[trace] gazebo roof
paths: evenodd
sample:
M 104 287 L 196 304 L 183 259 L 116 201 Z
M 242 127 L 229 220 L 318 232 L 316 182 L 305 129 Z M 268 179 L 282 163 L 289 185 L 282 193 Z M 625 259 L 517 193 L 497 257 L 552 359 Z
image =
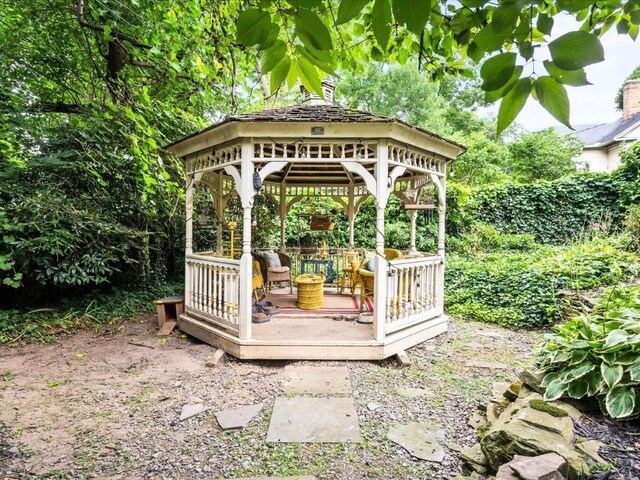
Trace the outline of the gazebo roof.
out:
M 204 129 L 187 136 L 167 146 L 169 148 L 204 133 L 234 122 L 276 123 L 285 122 L 334 123 L 365 124 L 395 124 L 403 126 L 456 146 L 463 150 L 467 149 L 460 144 L 423 128 L 417 127 L 398 119 L 388 116 L 381 115 L 359 110 L 345 108 L 330 104 L 301 104 L 291 106 L 231 116 Z

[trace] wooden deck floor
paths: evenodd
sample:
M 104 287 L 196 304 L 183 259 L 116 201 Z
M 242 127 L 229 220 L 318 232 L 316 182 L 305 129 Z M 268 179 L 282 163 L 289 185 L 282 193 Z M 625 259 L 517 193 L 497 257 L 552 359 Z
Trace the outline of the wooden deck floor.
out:
M 373 333 L 371 324 L 360 324 L 354 321 L 341 320 L 336 322 L 332 317 L 322 316 L 315 316 L 311 314 L 306 316 L 283 315 L 276 315 L 272 317 L 270 322 L 252 325 L 252 339 L 259 341 L 276 341 L 285 339 L 290 341 L 303 342 L 316 342 L 347 343 L 368 341 L 373 339 Z

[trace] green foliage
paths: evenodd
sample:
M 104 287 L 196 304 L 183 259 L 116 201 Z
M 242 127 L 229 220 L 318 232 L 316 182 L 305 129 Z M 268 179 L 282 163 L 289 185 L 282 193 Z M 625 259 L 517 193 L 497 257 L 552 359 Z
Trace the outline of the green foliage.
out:
M 515 181 L 523 183 L 531 183 L 541 180 L 555 180 L 563 176 L 576 172 L 576 165 L 573 159 L 581 152 L 582 146 L 581 142 L 574 137 L 566 136 L 561 136 L 554 130 L 550 128 L 544 130 L 524 134 L 508 145 L 509 152 L 511 156 L 510 161 L 505 170 Z
M 636 142 L 621 152 L 620 157 L 623 164 L 612 173 L 612 177 L 618 184 L 620 195 L 619 203 L 624 208 L 628 208 L 640 204 L 640 142 Z
M 495 252 L 516 252 L 521 251 L 525 252 L 534 249 L 538 246 L 532 234 L 502 234 L 492 225 L 481 223 L 474 223 L 469 230 L 469 231 L 459 238 L 450 238 L 448 246 L 450 250 L 461 255 L 472 256 Z
M 185 286 L 180 282 L 152 283 L 143 287 L 133 288 L 116 287 L 109 290 L 97 290 L 90 292 L 81 299 L 69 299 L 61 301 L 49 308 L 42 308 L 30 311 L 18 310 L 0 310 L 0 344 L 25 340 L 46 342 L 54 340 L 58 335 L 73 334 L 78 327 L 93 327 L 113 325 L 119 321 L 133 318 L 140 312 L 152 312 L 156 309 L 153 300 L 183 292 Z
M 475 256 L 449 255 L 445 272 L 445 306 L 448 312 L 459 317 L 510 326 L 529 328 L 549 325 L 562 319 L 560 289 L 581 289 L 613 285 L 631 279 L 640 272 L 640 261 L 637 256 L 622 250 L 616 238 L 598 238 L 568 246 L 555 247 L 541 246 L 526 253 L 514 251 L 514 247 L 528 246 L 533 247 L 530 236 L 508 236 L 501 238 L 488 226 L 476 226 L 476 233 L 463 237 L 455 246 L 466 252 L 486 246 L 488 253 L 475 250 Z M 501 246 L 512 249 L 496 251 Z
M 640 361 L 637 354 L 637 349 L 640 342 L 640 287 L 634 287 L 625 291 L 623 303 L 619 298 L 616 305 L 610 303 L 605 307 L 600 306 L 594 313 L 579 316 L 560 326 L 554 327 L 554 333 L 545 336 L 546 340 L 537 354 L 537 362 L 540 370 L 546 374 L 541 385 L 546 388 L 545 400 L 553 400 L 564 396 L 572 398 L 596 397 L 603 412 L 617 419 L 627 419 L 637 416 L 640 411 L 640 406 L 636 399 L 640 389 Z
M 416 0 L 391 1 L 387 0 L 341 0 L 335 12 L 334 3 L 289 1 L 287 7 L 274 0 L 266 0 L 243 12 L 237 24 L 237 41 L 249 47 L 256 45 L 264 61 L 277 49 L 289 71 L 278 72 L 278 82 L 270 83 L 273 92 L 286 77 L 289 88 L 298 77 L 305 86 L 321 94 L 320 79 L 326 73 L 333 74 L 337 68 L 360 73 L 368 62 L 386 59 L 404 65 L 410 57 L 417 58 L 418 64 L 432 80 L 440 80 L 447 74 L 474 76 L 469 63 L 483 61 L 480 71 L 488 101 L 502 101 L 498 116 L 498 130 L 502 131 L 515 117 L 530 95 L 563 124 L 569 125 L 569 103 L 565 85 L 587 85 L 584 67 L 604 60 L 603 50 L 598 37 L 615 25 L 620 33 L 635 39 L 639 31 L 640 8 L 636 2 L 577 2 L 555 1 L 504 2 L 499 4 L 485 0 L 469 0 L 457 3 L 427 2 Z M 561 12 L 574 17 L 579 23 L 574 30 L 553 39 L 554 17 Z M 546 56 L 545 65 L 549 75 L 540 76 L 533 68 L 524 73 L 523 64 L 539 61 Z
M 475 220 L 494 225 L 500 232 L 513 234 L 526 233 L 533 234 L 539 243 L 566 243 L 576 239 L 591 229 L 594 224 L 602 225 L 607 219 L 615 229 L 622 223 L 622 213 L 618 205 L 619 192 L 617 183 L 607 174 L 579 174 L 550 182 L 546 181 L 531 185 L 505 184 L 479 189 L 473 192 L 472 216 Z
M 591 240 L 577 243 L 558 249 L 553 254 L 539 260 L 543 270 L 558 277 L 558 287 L 576 290 L 583 290 L 603 286 L 613 285 L 640 274 L 640 266 L 637 256 L 632 253 L 625 252 L 623 246 L 615 237 L 597 237 Z
M 636 251 L 640 251 L 640 205 L 637 205 L 630 207 L 626 214 L 624 222 L 625 231 L 629 234 L 631 241 L 631 248 Z

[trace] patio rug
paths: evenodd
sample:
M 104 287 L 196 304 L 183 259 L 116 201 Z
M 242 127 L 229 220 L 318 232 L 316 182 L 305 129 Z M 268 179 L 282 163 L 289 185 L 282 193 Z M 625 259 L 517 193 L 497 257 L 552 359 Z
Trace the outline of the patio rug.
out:
M 324 307 L 316 310 L 308 310 L 300 309 L 296 306 L 297 296 L 295 292 L 291 294 L 288 288 L 271 290 L 266 298 L 263 296 L 261 300 L 265 299 L 280 307 L 281 312 L 280 315 L 300 315 L 309 314 L 320 315 L 357 314 L 359 309 L 359 297 L 354 298 L 348 293 L 340 295 L 335 288 L 329 288 L 324 291 Z M 366 299 L 365 305 L 367 311 L 373 311 L 373 305 L 370 299 Z

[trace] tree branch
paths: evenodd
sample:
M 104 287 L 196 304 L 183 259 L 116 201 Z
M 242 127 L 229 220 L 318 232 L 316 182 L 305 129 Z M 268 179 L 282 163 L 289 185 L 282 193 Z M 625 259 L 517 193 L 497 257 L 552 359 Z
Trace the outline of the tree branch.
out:
M 26 109 L 31 112 L 40 112 L 63 113 L 86 113 L 86 106 L 78 104 L 70 104 L 62 102 L 42 102 L 35 104 L 31 105 Z

